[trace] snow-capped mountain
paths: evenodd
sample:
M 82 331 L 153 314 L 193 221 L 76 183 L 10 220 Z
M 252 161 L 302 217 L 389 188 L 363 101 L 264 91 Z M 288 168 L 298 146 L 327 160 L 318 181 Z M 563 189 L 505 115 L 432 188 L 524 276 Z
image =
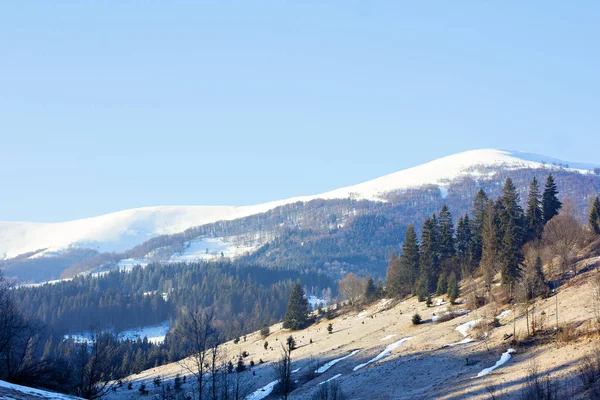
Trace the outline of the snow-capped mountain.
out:
M 469 176 L 482 180 L 492 170 L 513 170 L 531 168 L 561 169 L 584 174 L 594 174 L 595 165 L 570 163 L 533 154 L 489 149 L 469 151 L 448 156 L 356 185 L 342 188 L 316 195 L 297 197 L 251 206 L 167 206 L 149 207 L 126 210 L 90 218 L 57 223 L 13 222 L 0 222 L 0 260 L 7 260 L 23 254 L 43 250 L 31 257 L 51 255 L 69 248 L 93 248 L 101 252 L 112 251 L 123 251 L 159 235 L 178 233 L 192 227 L 225 220 L 232 220 L 268 211 L 283 205 L 317 199 L 361 199 L 381 202 L 386 200 L 386 194 L 400 190 L 436 184 L 442 189 L 451 182 L 459 178 Z

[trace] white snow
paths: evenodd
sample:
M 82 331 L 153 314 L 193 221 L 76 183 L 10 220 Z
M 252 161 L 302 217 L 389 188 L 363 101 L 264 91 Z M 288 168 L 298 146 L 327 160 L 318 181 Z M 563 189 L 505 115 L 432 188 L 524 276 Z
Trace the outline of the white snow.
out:
M 367 316 L 368 312 L 367 311 L 363 311 L 358 314 L 357 313 L 356 319 L 363 319 Z
M 396 342 L 389 345 L 380 353 L 375 357 L 365 363 L 357 365 L 352 371 L 356 371 L 372 363 L 374 363 L 392 354 L 392 351 L 397 348 L 410 339 L 410 337 L 404 338 Z
M 334 380 L 338 378 L 343 374 L 339 373 L 330 378 L 325 381 L 319 383 L 319 385 L 322 385 L 329 382 Z
M 279 383 L 279 379 L 268 384 L 252 393 L 245 398 L 245 400 L 261 400 L 271 394 L 275 386 Z
M 385 337 L 380 339 L 380 341 L 385 341 L 390 339 L 398 335 L 395 334 L 391 334 L 386 336 Z
M 317 199 L 336 199 L 347 198 L 383 201 L 386 193 L 433 184 L 444 187 L 451 180 L 466 176 L 480 177 L 489 173 L 489 167 L 510 169 L 533 168 L 564 168 L 551 165 L 560 161 L 548 157 L 493 149 L 481 149 L 455 154 L 359 184 L 316 195 L 297 197 L 249 206 L 162 206 L 138 208 L 73 221 L 52 223 L 18 222 L 0 222 L 0 259 L 7 259 L 26 253 L 44 249 L 44 256 L 74 247 L 88 247 L 102 251 L 125 251 L 157 235 L 178 233 L 192 227 L 224 220 L 232 220 L 261 213 L 283 205 Z M 597 166 L 593 165 L 560 162 L 577 168 L 568 170 L 589 173 Z
M 470 343 L 474 341 L 474 339 L 470 338 L 466 338 L 458 342 L 445 345 L 442 347 L 453 347 L 457 345 L 465 344 Z
M 469 336 L 468 335 L 468 331 L 474 327 L 477 323 L 481 321 L 481 319 L 477 319 L 477 320 L 470 321 L 460 325 L 455 328 L 459 333 L 465 337 Z
M 476 377 L 481 377 L 487 375 L 510 360 L 512 354 L 516 353 L 516 350 L 509 348 L 506 352 L 502 353 L 501 358 L 496 362 L 494 366 L 484 369 L 478 373 Z
M 509 310 L 502 311 L 499 315 L 496 316 L 496 318 L 501 319 L 507 316 L 511 313 L 511 312 L 510 308 Z
M 14 395 L 16 393 L 4 393 L 3 389 L 17 392 L 28 396 L 44 398 L 44 399 L 63 400 L 70 400 L 79 399 L 76 397 L 62 394 L 33 388 L 30 387 L 13 384 L 0 380 L 0 400 L 9 399 L 15 399 L 15 397 L 8 397 L 8 394 Z
M 328 305 L 328 303 L 326 299 L 323 299 L 313 295 L 311 295 L 307 297 L 307 299 L 309 304 L 313 310 L 317 308 L 320 303 L 324 306 L 324 307 Z
M 353 351 L 347 355 L 340 358 L 335 359 L 327 363 L 315 370 L 315 373 L 321 374 L 325 372 L 339 362 L 344 360 L 355 355 L 359 352 L 359 350 L 355 350 Z
M 150 343 L 159 344 L 163 343 L 166 335 L 170 327 L 170 322 L 167 320 L 160 324 L 149 326 L 141 327 L 123 331 L 117 335 L 120 340 L 135 340 L 147 337 Z M 68 334 L 63 337 L 66 339 L 73 339 L 75 342 L 82 343 L 91 341 L 91 333 L 85 331 L 84 333 Z

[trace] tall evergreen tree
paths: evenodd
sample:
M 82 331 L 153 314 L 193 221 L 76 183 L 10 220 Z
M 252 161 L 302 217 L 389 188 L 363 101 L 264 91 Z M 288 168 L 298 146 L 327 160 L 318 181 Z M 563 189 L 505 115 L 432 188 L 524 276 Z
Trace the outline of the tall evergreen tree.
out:
M 438 251 L 440 262 L 443 262 L 452 258 L 455 253 L 454 232 L 454 226 L 452 216 L 446 204 L 444 204 L 440 212 L 438 220 Z
M 295 330 L 303 328 L 307 322 L 310 308 L 303 289 L 300 283 L 296 283 L 293 287 L 288 302 L 283 324 L 283 328 Z
M 500 232 L 503 238 L 505 233 L 509 228 L 509 224 L 513 232 L 515 244 L 519 249 L 522 244 L 525 235 L 524 226 L 525 226 L 523 209 L 520 205 L 520 197 L 513 183 L 511 178 L 507 178 L 504 186 L 502 196 L 498 199 L 499 212 Z
M 471 227 L 471 223 L 468 213 L 463 217 L 459 218 L 459 221 L 457 225 L 456 246 L 458 259 L 462 270 L 468 274 L 472 274 L 472 268 L 473 258 L 472 254 L 473 248 L 473 237 Z
M 531 240 L 540 238 L 544 225 L 541 205 L 539 185 L 537 179 L 534 177 L 531 182 L 528 195 L 526 216 L 527 222 L 527 233 L 526 240 Z
M 401 277 L 409 286 L 414 295 L 416 291 L 416 283 L 419 278 L 420 268 L 420 248 L 416 232 L 413 224 L 410 224 L 407 229 L 404 242 L 402 248 L 402 254 L 400 258 L 400 263 Z
M 420 265 L 420 286 L 421 292 L 425 289 L 428 293 L 434 290 L 436 285 L 439 273 L 439 262 L 437 248 L 437 220 L 434 216 L 425 220 L 423 226 L 421 236 L 420 257 L 419 255 Z
M 556 215 L 557 215 L 562 205 L 557 196 L 558 194 L 558 190 L 556 184 L 552 175 L 550 174 L 547 179 L 542 197 L 542 211 L 543 215 L 544 223 L 546 223 Z
M 460 293 L 458 282 L 458 280 L 456 275 L 453 271 L 453 273 L 451 273 L 448 279 L 448 296 L 451 303 L 451 304 L 455 304 L 456 299 L 459 297 Z
M 520 277 L 521 271 L 521 265 L 523 258 L 522 254 L 520 252 L 520 245 L 518 235 L 516 231 L 517 225 L 510 221 L 506 226 L 502 243 L 502 248 L 500 256 L 502 283 L 506 285 L 512 285 Z
M 480 270 L 485 283 L 488 288 L 491 287 L 493 277 L 495 273 L 499 247 L 498 230 L 498 224 L 496 216 L 496 208 L 494 202 L 488 199 L 487 203 L 484 222 L 482 232 L 482 256 L 480 264 Z
M 600 235 L 600 199 L 597 195 L 590 209 L 588 220 L 589 225 L 593 232 Z
M 375 300 L 376 296 L 377 289 L 375 285 L 372 277 L 369 277 L 366 282 L 365 289 L 364 297 L 367 303 L 371 303 Z
M 386 275 L 386 289 L 389 295 L 395 297 L 401 297 L 407 293 L 403 293 L 403 289 L 402 274 L 400 264 L 400 258 L 396 256 L 395 251 L 391 256 L 389 261 L 387 270 Z
M 476 195 L 473 203 L 472 214 L 472 229 L 473 235 L 472 248 L 471 252 L 474 264 L 478 265 L 481 260 L 482 254 L 482 234 L 484 221 L 488 198 L 484 190 L 480 189 Z

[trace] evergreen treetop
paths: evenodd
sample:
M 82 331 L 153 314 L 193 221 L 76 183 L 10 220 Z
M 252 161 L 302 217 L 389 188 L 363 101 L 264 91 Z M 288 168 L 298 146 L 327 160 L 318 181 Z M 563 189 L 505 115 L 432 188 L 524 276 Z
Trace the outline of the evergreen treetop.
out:
M 557 197 L 558 191 L 556 184 L 552 175 L 550 174 L 547 179 L 542 197 L 542 211 L 543 215 L 544 223 L 546 223 L 556 215 L 558 215 L 558 212 L 562 206 L 562 204 Z
M 528 195 L 526 216 L 527 222 L 527 240 L 532 240 L 540 237 L 544 226 L 541 204 L 541 196 L 537 179 L 534 177 L 531 182 Z
M 596 196 L 595 200 L 594 200 L 590 209 L 588 220 L 589 225 L 592 230 L 595 234 L 600 234 L 600 200 L 599 196 Z
M 304 290 L 299 282 L 293 286 L 287 306 L 287 308 L 282 328 L 296 330 L 301 329 L 306 326 L 310 309 L 308 301 L 305 297 Z

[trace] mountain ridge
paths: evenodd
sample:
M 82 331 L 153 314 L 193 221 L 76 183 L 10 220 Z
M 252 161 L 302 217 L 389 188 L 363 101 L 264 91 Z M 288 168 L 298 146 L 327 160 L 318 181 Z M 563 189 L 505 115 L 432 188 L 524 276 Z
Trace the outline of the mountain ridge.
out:
M 491 168 L 502 168 L 509 170 L 528 168 L 542 168 L 567 170 L 584 174 L 592 174 L 596 165 L 577 163 L 573 165 L 556 159 L 535 154 L 492 149 L 480 149 L 454 154 L 361 183 L 314 195 L 301 196 L 248 206 L 154 206 L 130 209 L 88 218 L 57 223 L 11 222 L 0 221 L 0 259 L 8 260 L 23 254 L 37 252 L 31 257 L 40 257 L 71 248 L 91 248 L 101 252 L 124 251 L 157 236 L 182 232 L 190 228 L 220 221 L 229 221 L 266 212 L 284 205 L 314 200 L 352 199 L 385 202 L 387 193 L 430 185 L 438 186 L 442 192 L 445 185 L 458 178 L 469 176 L 485 179 L 485 170 Z

